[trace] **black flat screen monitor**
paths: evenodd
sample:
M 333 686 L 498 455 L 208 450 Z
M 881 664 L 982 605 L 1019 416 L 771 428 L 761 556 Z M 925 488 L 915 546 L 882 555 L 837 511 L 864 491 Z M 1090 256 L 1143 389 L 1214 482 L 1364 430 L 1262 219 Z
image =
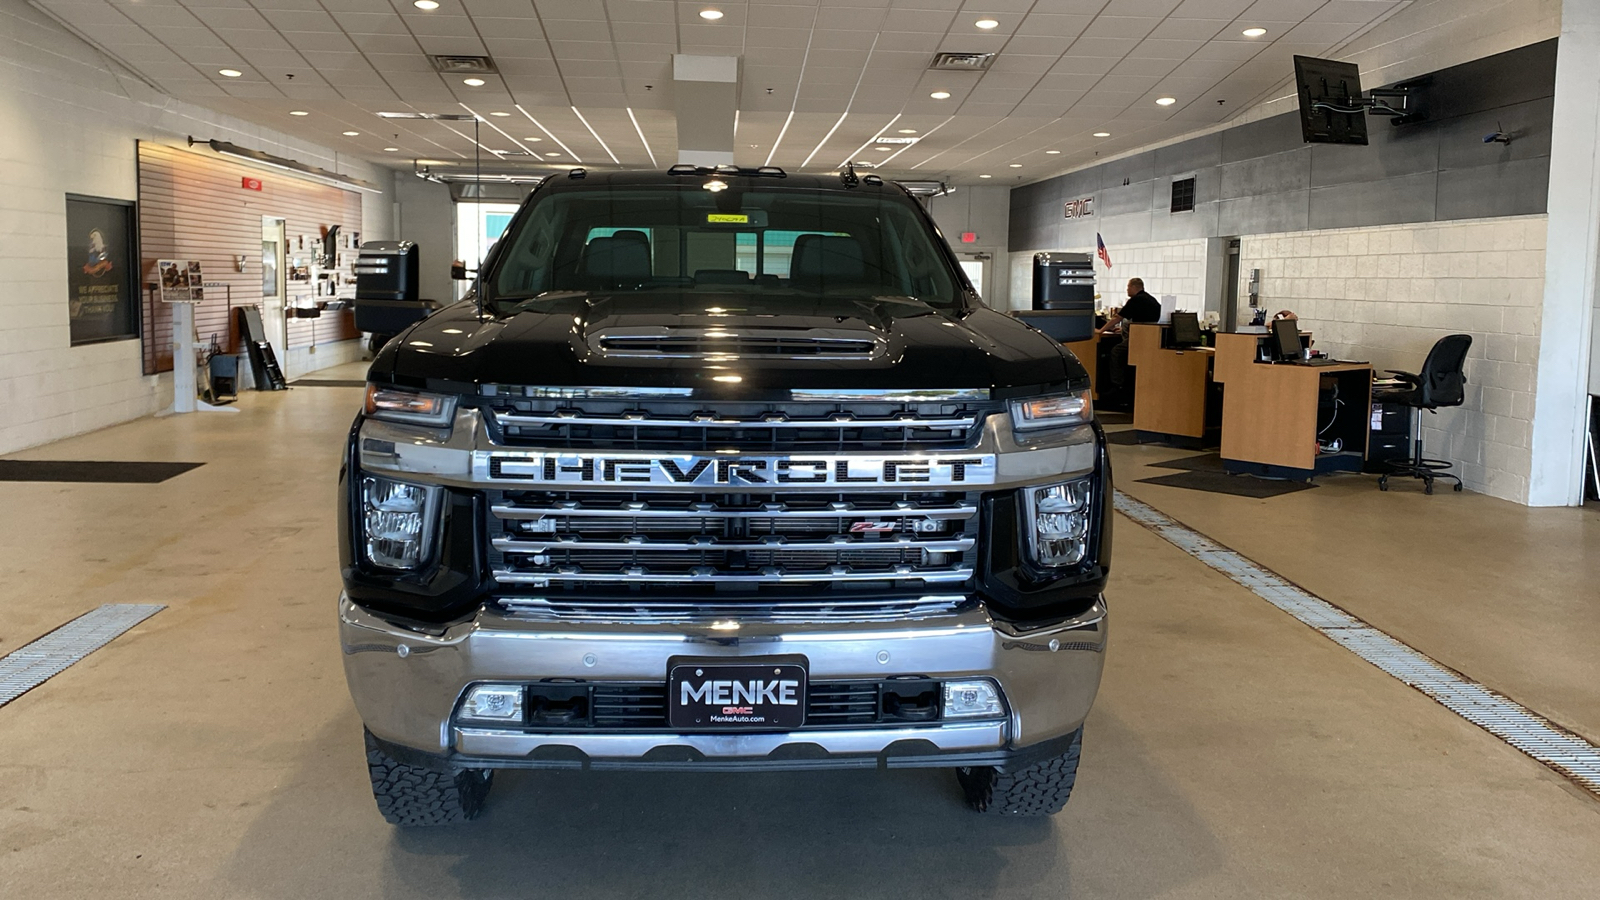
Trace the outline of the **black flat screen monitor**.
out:
M 1171 314 L 1170 322 L 1172 347 L 1177 348 L 1191 348 L 1200 346 L 1202 342 L 1198 313 L 1176 311 Z
M 1303 142 L 1368 145 L 1366 112 L 1359 106 L 1362 96 L 1358 66 L 1354 63 L 1300 56 L 1294 56 Z
M 1302 359 L 1302 348 L 1297 320 L 1293 319 L 1279 319 L 1272 322 L 1272 334 L 1274 341 L 1274 358 L 1278 361 L 1289 361 Z

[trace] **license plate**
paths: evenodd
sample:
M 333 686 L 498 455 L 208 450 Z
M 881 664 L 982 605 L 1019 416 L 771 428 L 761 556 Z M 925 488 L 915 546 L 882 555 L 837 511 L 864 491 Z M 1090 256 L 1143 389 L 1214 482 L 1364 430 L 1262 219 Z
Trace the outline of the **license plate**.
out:
M 675 731 L 781 731 L 797 729 L 805 723 L 807 671 L 803 660 L 793 656 L 763 660 L 748 660 L 735 664 L 718 661 L 675 659 L 669 662 L 668 683 L 669 724 Z

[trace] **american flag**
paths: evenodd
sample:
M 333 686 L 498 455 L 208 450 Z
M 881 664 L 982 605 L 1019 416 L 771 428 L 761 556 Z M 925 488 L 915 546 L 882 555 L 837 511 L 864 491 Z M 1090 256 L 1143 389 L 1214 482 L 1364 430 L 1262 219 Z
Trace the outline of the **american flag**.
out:
M 1112 267 L 1112 263 L 1107 248 L 1098 232 L 1096 237 L 1097 243 L 1097 252 L 1100 259 L 1108 269 Z

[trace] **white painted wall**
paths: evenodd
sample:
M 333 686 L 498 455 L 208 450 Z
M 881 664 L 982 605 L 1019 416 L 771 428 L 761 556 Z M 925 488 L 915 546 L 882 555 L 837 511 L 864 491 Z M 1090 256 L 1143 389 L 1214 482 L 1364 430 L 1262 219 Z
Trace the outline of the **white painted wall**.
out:
M 186 136 L 222 139 L 387 185 L 389 171 L 236 119 L 172 100 L 116 67 L 95 50 L 22 0 L 0 0 L 0 149 L 0 454 L 150 414 L 171 402 L 171 377 L 141 375 L 141 345 L 137 340 L 71 347 L 68 326 L 65 193 L 130 200 L 137 198 L 136 140 L 179 142 Z M 388 195 L 364 201 L 363 237 L 382 240 L 393 231 Z M 316 366 L 332 364 L 346 355 L 341 349 L 318 350 Z
M 1466 366 L 1467 392 L 1465 405 L 1422 416 L 1426 455 L 1455 462 L 1467 488 L 1521 503 L 1528 502 L 1534 396 L 1544 284 L 1546 217 L 1530 216 L 1248 236 L 1241 238 L 1241 281 L 1252 267 L 1261 269 L 1261 303 L 1271 314 L 1285 308 L 1295 311 L 1320 348 L 1339 358 L 1370 361 L 1375 368 L 1417 372 L 1436 339 L 1450 333 L 1470 333 L 1474 340 Z M 1241 283 L 1238 313 L 1241 323 L 1249 320 L 1247 289 Z
M 1007 274 L 1007 249 L 1009 237 L 1010 189 L 1005 186 L 963 187 L 948 195 L 932 198 L 927 202 L 930 213 L 953 250 L 962 258 L 971 258 L 971 254 L 980 253 L 989 255 L 988 291 L 983 299 L 993 309 L 1006 310 L 1011 308 L 1011 284 Z M 974 244 L 961 244 L 960 236 L 965 231 L 978 235 Z M 1021 302 L 1026 307 L 1029 295 L 1025 293 Z

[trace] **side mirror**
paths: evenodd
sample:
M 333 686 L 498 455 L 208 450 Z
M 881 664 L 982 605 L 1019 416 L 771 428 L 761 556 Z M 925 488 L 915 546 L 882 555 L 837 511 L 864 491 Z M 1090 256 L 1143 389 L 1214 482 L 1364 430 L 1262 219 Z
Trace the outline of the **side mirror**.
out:
M 469 272 L 463 260 L 453 260 L 451 266 L 451 279 L 460 281 L 471 280 L 473 276 Z

